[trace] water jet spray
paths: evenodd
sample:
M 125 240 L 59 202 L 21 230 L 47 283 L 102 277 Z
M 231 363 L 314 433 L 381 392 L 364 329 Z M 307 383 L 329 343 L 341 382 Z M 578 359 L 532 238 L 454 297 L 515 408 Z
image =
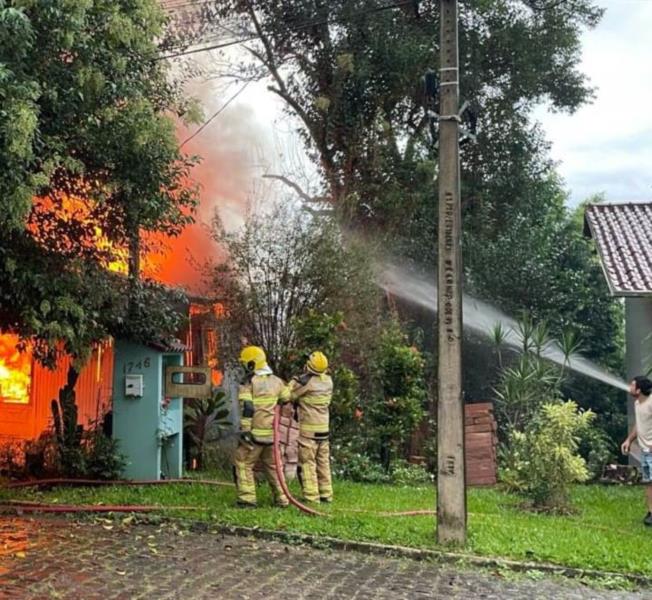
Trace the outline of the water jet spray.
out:
M 434 277 L 430 280 L 389 263 L 379 266 L 379 285 L 386 291 L 409 302 L 422 306 L 433 313 L 437 313 L 437 288 Z M 505 344 L 516 349 L 522 347 L 522 340 L 517 332 L 518 326 L 516 320 L 487 303 L 464 294 L 463 299 L 463 325 L 465 329 L 486 337 L 490 336 L 493 329 L 499 322 L 506 329 Z M 623 391 L 628 391 L 627 383 L 598 365 L 578 354 L 572 354 L 568 359 L 558 344 L 551 342 L 540 352 L 543 357 L 563 366 Z

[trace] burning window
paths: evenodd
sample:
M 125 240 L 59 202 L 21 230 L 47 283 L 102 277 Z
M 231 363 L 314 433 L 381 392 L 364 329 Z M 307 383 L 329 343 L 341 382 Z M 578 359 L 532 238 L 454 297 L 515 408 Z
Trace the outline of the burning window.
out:
M 29 403 L 32 363 L 32 357 L 29 351 L 22 352 L 18 351 L 18 336 L 9 334 L 0 334 L 0 400 L 4 402 L 24 404 Z

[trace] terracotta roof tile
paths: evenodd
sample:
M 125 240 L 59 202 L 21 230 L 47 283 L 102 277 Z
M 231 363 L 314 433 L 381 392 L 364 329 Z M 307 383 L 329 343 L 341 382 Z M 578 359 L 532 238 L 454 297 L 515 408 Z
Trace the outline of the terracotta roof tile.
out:
M 652 295 L 652 203 L 630 203 L 626 204 L 598 204 L 586 206 L 585 215 L 585 232 L 594 238 L 606 277 L 612 294 L 617 296 L 642 295 Z

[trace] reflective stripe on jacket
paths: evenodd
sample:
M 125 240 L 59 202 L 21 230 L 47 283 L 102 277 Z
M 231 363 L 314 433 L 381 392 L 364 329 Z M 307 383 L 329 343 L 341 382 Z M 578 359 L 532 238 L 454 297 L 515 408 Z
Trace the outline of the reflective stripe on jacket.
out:
M 239 394 L 241 431 L 251 433 L 255 441 L 262 444 L 271 444 L 273 440 L 273 426 L 274 408 L 278 400 L 285 401 L 289 400 L 289 390 L 282 379 L 272 374 L 255 375 L 247 382 L 240 385 Z

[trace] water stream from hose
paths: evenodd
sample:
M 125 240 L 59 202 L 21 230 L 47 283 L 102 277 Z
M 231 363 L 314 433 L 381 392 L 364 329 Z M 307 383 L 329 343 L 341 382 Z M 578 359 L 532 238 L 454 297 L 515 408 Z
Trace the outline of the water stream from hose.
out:
M 437 288 L 433 280 L 428 279 L 391 264 L 384 264 L 379 267 L 380 286 L 389 293 L 425 308 L 434 313 L 437 313 Z M 518 324 L 514 319 L 487 303 L 463 294 L 463 324 L 465 329 L 484 336 L 490 337 L 496 325 L 500 322 L 507 332 L 504 343 L 514 348 L 521 348 L 522 341 L 518 333 Z M 544 357 L 563 366 L 567 366 L 574 371 L 600 381 L 621 390 L 628 391 L 628 385 L 619 378 L 593 362 L 575 353 L 568 362 L 561 348 L 552 341 L 541 351 Z

